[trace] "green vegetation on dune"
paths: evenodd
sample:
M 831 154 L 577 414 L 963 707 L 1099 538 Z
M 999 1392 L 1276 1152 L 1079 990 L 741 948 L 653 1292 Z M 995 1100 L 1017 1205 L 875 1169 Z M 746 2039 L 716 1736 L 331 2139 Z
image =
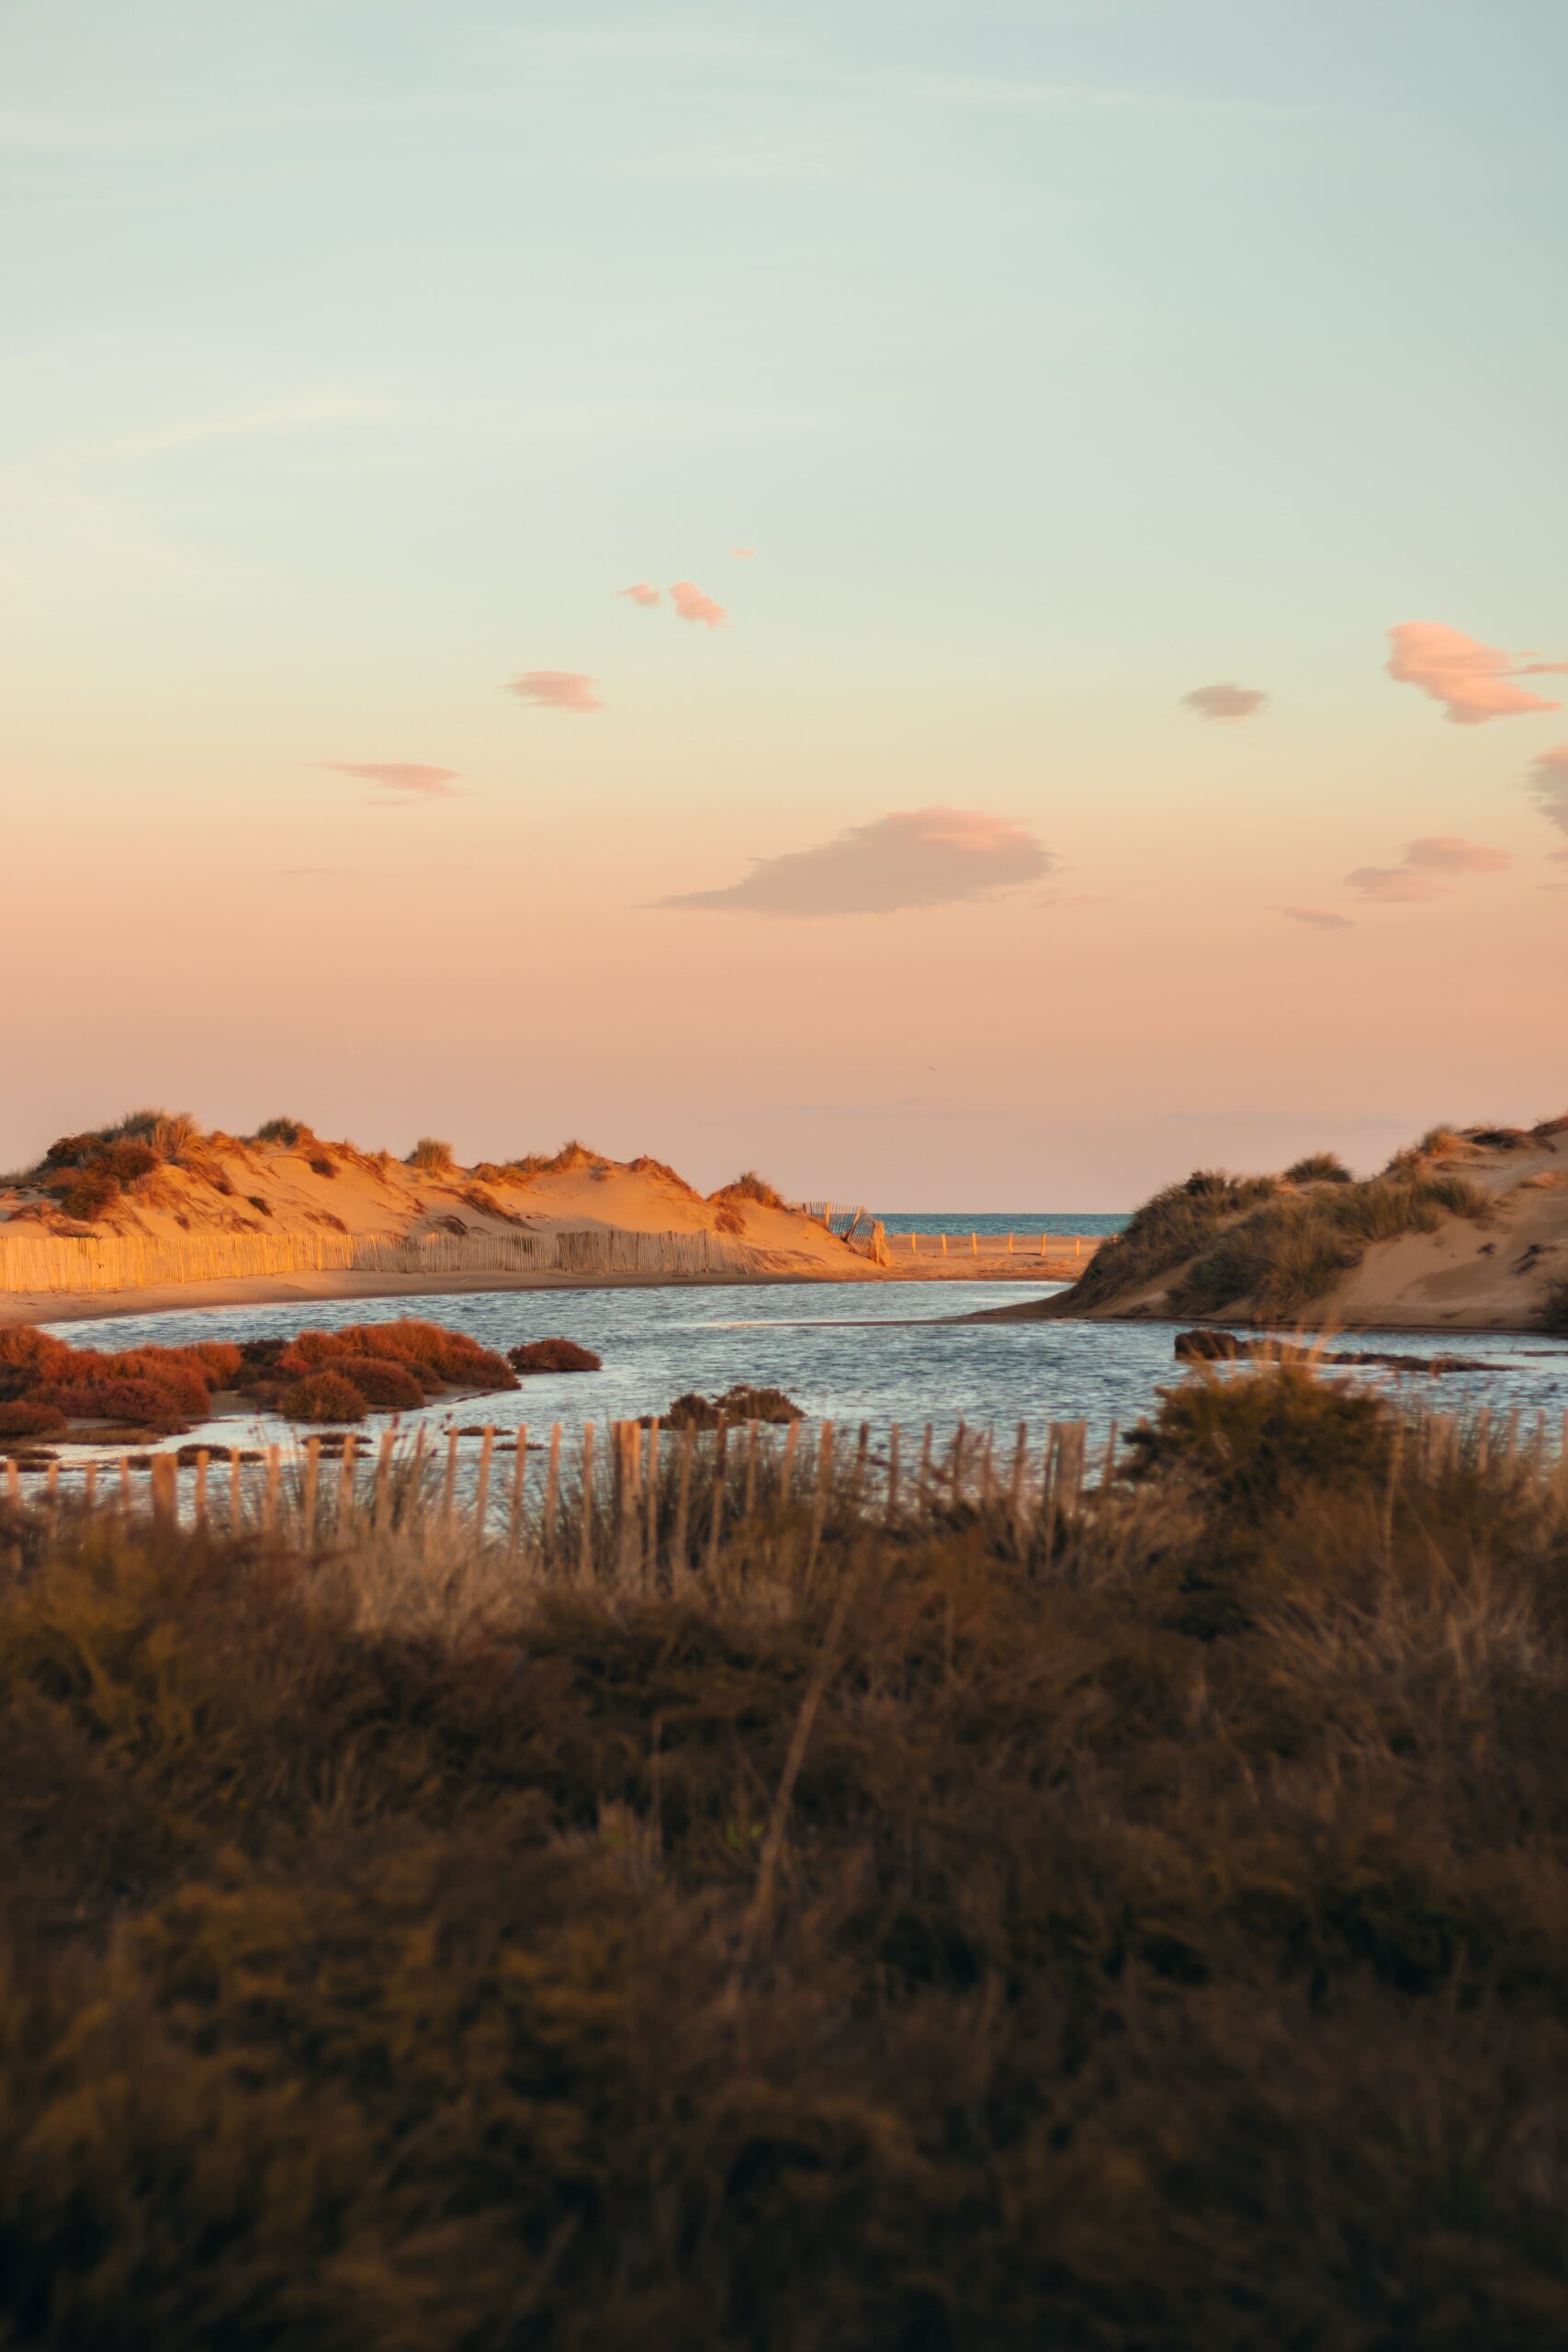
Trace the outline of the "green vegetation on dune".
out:
M 1450 1214 L 1483 1223 L 1493 1212 L 1489 1194 L 1462 1175 L 1424 1173 L 1416 1156 L 1380 1177 L 1357 1182 L 1331 1153 L 1297 1161 L 1284 1177 L 1234 1178 L 1221 1171 L 1198 1171 L 1183 1183 L 1168 1187 L 1137 1210 L 1123 1231 L 1102 1244 L 1063 1305 L 1077 1311 L 1109 1306 L 1174 1274 L 1168 1303 L 1179 1315 L 1203 1315 L 1243 1306 L 1268 1318 L 1288 1317 L 1311 1305 L 1359 1263 L 1369 1244 L 1414 1232 L 1431 1232 Z
M 1170 1293 L 1173 1308 L 1182 1314 L 1217 1313 L 1242 1303 L 1265 1318 L 1286 1317 L 1310 1306 L 1359 1262 L 1369 1243 L 1436 1230 L 1447 1215 L 1483 1221 L 1493 1213 L 1489 1195 L 1463 1178 L 1411 1176 L 1330 1185 L 1303 1194 L 1280 1195 L 1228 1227 L 1197 1257 Z
M 1071 1294 L 1073 1305 L 1087 1307 L 1107 1306 L 1145 1287 L 1204 1249 L 1226 1222 L 1270 1199 L 1278 1189 L 1277 1178 L 1236 1179 L 1221 1171 L 1199 1170 L 1181 1182 L 1163 1189 L 1137 1210 L 1122 1231 L 1103 1240 Z
M 842 1492 L 821 1522 L 767 1487 L 750 1519 L 734 1464 L 727 1531 L 709 1566 L 673 1592 L 541 1575 L 413 1522 L 361 1531 L 318 1559 L 72 1518 L 0 1517 L 0 2341 L 12 2346 L 457 2352 L 690 2345 L 753 2352 L 1198 2352 L 1273 2346 L 1522 2352 L 1568 2339 L 1568 2260 L 1561 2218 L 1568 2033 L 1568 1521 L 1562 1485 L 1525 1464 L 1424 1445 L 1373 1399 L 1278 1371 L 1183 1385 L 1135 1446 L 1135 1476 L 1071 1522 L 949 1507 L 889 1530 Z

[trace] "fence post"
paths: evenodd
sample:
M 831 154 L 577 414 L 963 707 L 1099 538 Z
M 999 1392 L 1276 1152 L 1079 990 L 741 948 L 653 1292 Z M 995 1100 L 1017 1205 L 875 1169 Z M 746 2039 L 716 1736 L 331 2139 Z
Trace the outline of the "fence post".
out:
M 580 1577 L 585 1582 L 591 1579 L 593 1566 L 594 1508 L 594 1487 L 593 1474 L 595 1430 L 592 1421 L 585 1422 L 582 1431 L 580 1471 L 581 1497 L 579 1566 Z
M 475 1537 L 481 1542 L 485 1536 L 488 1499 L 495 1433 L 493 1426 L 486 1425 L 482 1436 L 474 1514 Z
M 888 1472 L 886 1503 L 886 1517 L 889 1524 L 895 1520 L 897 1512 L 900 1473 L 900 1430 L 898 1423 L 895 1422 L 890 1425 L 888 1436 Z
M 353 1525 L 357 1439 L 354 1430 L 344 1432 L 341 1456 L 334 1532 L 341 1537 L 348 1533 Z
M 46 1522 L 51 1534 L 54 1534 L 58 1522 L 59 1489 L 59 1464 L 57 1460 L 51 1460 L 47 1465 L 45 1482 L 45 1502 Z
M 383 1433 L 378 1449 L 373 1503 L 373 1525 L 378 1532 L 383 1532 L 391 1521 L 391 1478 L 393 1456 L 397 1442 L 396 1430 L 388 1428 Z
M 546 1491 L 541 1524 L 540 1545 L 540 1561 L 543 1566 L 553 1542 L 558 1499 L 561 1440 L 561 1424 L 558 1421 L 552 1424 L 548 1450 Z
M 1009 1507 L 1015 1532 L 1021 1524 L 1028 1459 L 1028 1425 L 1025 1420 L 1018 1422 L 1010 1491 Z
M 274 1443 L 267 1447 L 266 1474 L 263 1520 L 264 1532 L 269 1536 L 275 1535 L 277 1528 L 279 1491 L 281 1466 L 281 1453 L 279 1444 Z
M 516 1446 L 512 1494 L 509 1535 L 510 1549 L 515 1556 L 521 1550 L 527 1449 L 527 1424 L 520 1423 L 516 1431 Z
M 862 1500 L 868 1461 L 870 1442 L 870 1423 L 863 1420 L 859 1426 L 856 1455 L 852 1474 L 851 1493 L 852 1501 L 858 1507 Z
M 316 1510 L 319 1476 L 320 1439 L 312 1435 L 307 1442 L 301 1515 L 301 1532 L 303 1546 L 313 1550 L 316 1532 Z
M 118 1459 L 118 1506 L 123 1515 L 129 1516 L 131 1508 L 132 1495 L 131 1475 L 129 1456 L 122 1453 Z
M 825 1419 L 820 1426 L 818 1447 L 817 1485 L 807 1566 L 807 1580 L 811 1576 L 829 1510 L 833 1472 L 834 1423 Z
M 243 1522 L 242 1459 L 240 1447 L 230 1448 L 230 1519 L 231 1534 L 237 1537 L 243 1532 Z
M 193 1505 L 193 1526 L 197 1532 L 205 1532 L 207 1515 L 207 1493 L 209 1454 L 208 1449 L 198 1449 L 195 1465 Z
M 787 1424 L 778 1482 L 778 1496 L 781 1506 L 787 1507 L 793 1493 L 795 1470 L 801 1424 L 798 1420 L 793 1419 Z
M 85 1464 L 83 1499 L 84 1510 L 89 1511 L 93 1509 L 96 1498 L 97 1464 L 90 1460 Z
M 444 1522 L 449 1525 L 454 1516 L 458 1447 L 459 1442 L 457 1430 L 453 1428 L 448 1430 L 443 1493 L 442 1515 Z
M 948 1254 L 948 1238 L 944 1229 L 941 1236 L 941 1254 L 945 1258 Z
M 743 1504 L 743 1515 L 748 1521 L 754 1515 L 761 1423 L 754 1418 L 747 1425 L 748 1444 Z
M 711 1580 L 716 1574 L 724 1508 L 728 1447 L 728 1425 L 721 1415 L 715 1434 L 715 1453 L 714 1480 L 706 1561 L 707 1575 Z
M 977 1241 L 977 1234 L 972 1230 L 971 1237 L 971 1253 L 974 1257 L 978 1255 Z
M 689 1419 L 683 1427 L 672 1548 L 672 1569 L 679 1574 L 687 1568 L 687 1553 L 690 1496 L 693 1474 L 696 1431 L 694 1426 Z
M 6 1463 L 6 1499 L 11 1508 L 17 1509 L 20 1505 L 20 1474 L 15 1456 L 10 1456 Z
M 173 1526 L 177 1521 L 177 1494 L 175 1487 L 175 1464 L 173 1455 L 159 1453 L 152 1457 L 151 1477 L 152 1512 L 155 1524 L 164 1527 Z
M 659 1541 L 659 1467 L 660 1420 L 656 1415 L 649 1420 L 649 1434 L 643 1577 L 645 1586 L 651 1585 L 657 1577 Z

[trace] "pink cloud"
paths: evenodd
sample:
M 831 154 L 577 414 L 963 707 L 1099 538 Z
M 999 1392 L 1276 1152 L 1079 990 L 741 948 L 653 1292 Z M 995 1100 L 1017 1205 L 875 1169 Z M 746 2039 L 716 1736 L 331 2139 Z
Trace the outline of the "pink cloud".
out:
M 727 619 L 725 609 L 706 595 L 691 581 L 679 581 L 671 585 L 670 593 L 676 613 L 682 620 L 712 628 L 723 627 Z
M 1516 677 L 1568 673 L 1568 662 L 1532 661 L 1485 645 L 1443 624 L 1419 622 L 1397 625 L 1390 632 L 1392 650 L 1387 673 L 1398 682 L 1414 684 L 1444 705 L 1450 722 L 1473 726 L 1496 718 L 1559 708 L 1559 705 L 1508 682 Z
M 742 545 L 732 548 L 729 552 L 733 558 L 742 560 L 751 560 L 755 555 L 755 549 L 749 546 Z
M 752 911 L 789 917 L 883 913 L 982 899 L 1050 874 L 1057 862 L 1032 833 L 1014 819 L 934 807 L 887 815 L 812 848 L 755 861 L 750 874 L 725 888 L 666 898 L 657 904 L 682 910 Z
M 1338 932 L 1354 926 L 1351 919 L 1336 911 L 1314 907 L 1297 906 L 1283 906 L 1276 910 L 1296 923 L 1322 933 Z
M 621 597 L 630 601 L 639 607 L 652 607 L 660 602 L 660 589 L 650 583 L 642 581 L 616 593 Z
M 1554 747 L 1539 755 L 1532 765 L 1529 780 L 1529 788 L 1542 813 L 1552 825 L 1568 833 L 1568 742 Z M 1552 854 L 1558 856 L 1568 855 L 1568 852 L 1561 851 Z
M 1508 853 L 1450 836 L 1421 837 L 1408 843 L 1403 862 L 1395 866 L 1358 868 L 1346 877 L 1348 885 L 1369 897 L 1386 902 L 1424 902 L 1439 896 L 1445 882 L 1466 875 L 1500 872 L 1514 863 Z
M 391 762 L 317 762 L 309 764 L 321 771 L 342 775 L 399 791 L 424 797 L 453 797 L 450 788 L 461 773 L 433 765 Z
M 1183 704 L 1209 721 L 1235 721 L 1254 716 L 1269 699 L 1264 692 L 1228 683 L 1202 686 L 1182 696 Z
M 594 693 L 595 680 L 587 674 L 552 670 L 525 672 L 509 682 L 507 690 L 536 707 L 582 714 L 596 712 L 604 707 Z

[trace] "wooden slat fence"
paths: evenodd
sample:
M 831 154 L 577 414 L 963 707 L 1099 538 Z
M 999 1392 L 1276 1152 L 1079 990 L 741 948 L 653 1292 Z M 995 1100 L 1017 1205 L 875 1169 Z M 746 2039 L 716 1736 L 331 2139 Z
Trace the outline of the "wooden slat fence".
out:
M 328 1231 L 280 1234 L 195 1233 L 175 1238 L 21 1236 L 0 1232 L 0 1293 L 111 1292 L 212 1281 L 341 1271 L 407 1275 L 553 1272 L 677 1277 L 749 1272 L 756 1253 L 711 1231 L 654 1233 L 592 1230 L 460 1236 L 439 1234 L 406 1238 L 356 1236 Z
M 807 1512 L 813 1553 L 829 1514 L 852 1511 L 860 1521 L 896 1527 L 956 1509 L 992 1515 L 1020 1541 L 1109 1503 L 1121 1465 L 1117 1426 L 1091 1445 L 1087 1422 L 1018 1423 L 1011 1432 L 958 1427 L 950 1436 L 890 1427 L 742 1423 L 702 1432 L 652 1421 L 583 1425 L 570 1460 L 560 1422 L 531 1440 L 528 1429 L 484 1428 L 465 1464 L 455 1429 L 433 1454 L 428 1427 L 385 1432 L 376 1443 L 355 1431 L 251 1452 L 186 1448 L 22 1471 L 15 1457 L 5 1462 L 0 1496 L 55 1516 L 67 1505 L 110 1505 L 127 1513 L 233 1533 L 248 1531 L 312 1547 L 415 1526 L 498 1547 L 538 1571 L 570 1579 L 647 1582 L 715 1566 L 722 1540 L 761 1510 Z M 1509 1463 L 1558 1482 L 1568 1502 L 1568 1414 L 1555 1431 L 1540 1413 L 1527 1431 L 1516 1412 L 1500 1424 L 1486 1411 L 1466 1419 L 1417 1413 L 1404 1425 L 1403 1460 L 1429 1474 L 1463 1460 L 1482 1469 Z

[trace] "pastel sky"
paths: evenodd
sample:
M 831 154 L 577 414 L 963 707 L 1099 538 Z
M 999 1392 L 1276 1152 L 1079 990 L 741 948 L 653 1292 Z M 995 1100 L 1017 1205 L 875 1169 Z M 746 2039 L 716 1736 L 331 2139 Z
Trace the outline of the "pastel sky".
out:
M 8 1027 L 0 1165 L 146 1100 L 238 1127 L 286 1111 L 371 1146 L 443 1133 L 468 1157 L 550 1147 L 568 1134 L 671 1160 L 708 1185 L 750 1164 L 792 1190 L 903 1208 L 1120 1208 L 1196 1165 L 1268 1166 L 1323 1145 L 1366 1167 L 1437 1119 L 1528 1119 L 1568 1107 L 1568 492 L 1562 0 L 730 0 L 689 7 L 457 0 L 10 0 L 0 34 L 0 666 L 7 714 L 0 828 Z

